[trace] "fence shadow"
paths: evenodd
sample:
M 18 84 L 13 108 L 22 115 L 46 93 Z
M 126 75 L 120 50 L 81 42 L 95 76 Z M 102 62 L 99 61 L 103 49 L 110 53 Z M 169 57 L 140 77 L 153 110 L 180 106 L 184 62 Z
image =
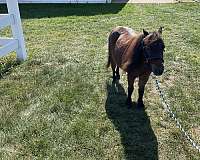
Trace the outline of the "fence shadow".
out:
M 21 61 L 13 60 L 14 61 L 9 61 L 4 64 L 0 63 L 0 79 L 1 79 L 5 76 L 10 74 L 11 73 L 13 68 L 21 64 Z
M 127 96 L 124 89 L 120 83 L 118 82 L 110 84 L 107 81 L 107 98 L 105 106 L 106 111 L 109 119 L 111 120 L 115 127 L 119 132 L 121 136 L 121 144 L 123 145 L 124 149 L 125 159 L 128 160 L 158 160 L 158 144 L 157 139 L 151 127 L 150 121 L 147 114 L 144 109 L 137 109 L 135 105 L 132 109 L 128 109 L 124 102 L 125 102 Z
M 125 4 L 21 4 L 19 5 L 20 9 L 21 17 L 25 19 L 32 18 L 45 18 L 56 17 L 75 16 L 91 16 L 95 15 L 112 14 L 116 14 L 123 9 L 123 7 L 127 4 L 123 3 Z M 4 13 L 8 11 L 7 10 L 6 5 L 0 4 L 0 13 Z

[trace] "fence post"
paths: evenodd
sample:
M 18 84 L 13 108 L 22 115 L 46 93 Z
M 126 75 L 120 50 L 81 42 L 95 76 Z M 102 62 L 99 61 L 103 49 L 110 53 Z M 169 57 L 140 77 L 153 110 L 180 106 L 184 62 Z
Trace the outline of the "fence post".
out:
M 20 60 L 25 60 L 27 58 L 27 54 L 26 51 L 24 38 L 23 33 L 21 22 L 20 14 L 19 10 L 18 1 L 16 0 L 6 0 L 7 2 L 8 13 L 13 17 L 13 23 L 11 25 L 12 34 L 14 39 L 17 39 L 19 44 L 19 48 L 16 51 L 17 55 L 17 59 Z

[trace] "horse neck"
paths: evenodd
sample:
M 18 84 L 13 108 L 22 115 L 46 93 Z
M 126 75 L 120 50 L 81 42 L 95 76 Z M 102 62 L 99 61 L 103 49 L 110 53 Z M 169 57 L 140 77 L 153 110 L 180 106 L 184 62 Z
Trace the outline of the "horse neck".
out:
M 144 64 L 144 60 L 143 49 L 143 44 L 142 42 L 144 37 L 143 34 L 139 34 L 137 38 L 136 44 L 133 50 L 132 65 L 135 65 L 136 67 Z

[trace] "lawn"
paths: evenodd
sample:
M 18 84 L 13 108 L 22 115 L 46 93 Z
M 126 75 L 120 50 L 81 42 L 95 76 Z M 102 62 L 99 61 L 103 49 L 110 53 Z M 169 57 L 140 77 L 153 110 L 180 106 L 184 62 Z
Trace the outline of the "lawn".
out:
M 145 96 L 145 110 L 133 108 L 128 110 L 125 102 L 127 90 L 126 74 L 122 72 L 122 79 L 116 85 L 112 84 L 111 69 L 106 70 L 105 65 L 107 61 L 107 38 L 112 28 L 119 25 L 128 26 L 140 32 L 144 28 L 150 31 L 157 29 L 161 26 L 164 26 L 163 38 L 166 46 L 165 59 L 165 73 L 159 79 L 168 101 L 176 115 L 193 139 L 200 144 L 200 78 L 200 10 L 200 3 L 145 5 L 127 4 L 85 5 L 44 5 L 35 4 L 27 5 L 20 5 L 21 14 L 28 53 L 28 60 L 20 64 L 15 61 L 15 53 L 0 59 L 0 159 L 57 159 L 82 160 L 103 159 L 118 160 L 122 159 L 131 160 L 171 160 L 175 159 L 188 160 L 198 160 L 200 155 L 185 138 L 172 120 L 165 112 L 161 104 L 152 79 L 147 84 Z M 10 30 L 7 28 L 0 32 L 0 36 L 10 35 Z M 0 13 L 5 12 L 5 6 L 0 5 Z M 132 99 L 137 100 L 137 86 Z

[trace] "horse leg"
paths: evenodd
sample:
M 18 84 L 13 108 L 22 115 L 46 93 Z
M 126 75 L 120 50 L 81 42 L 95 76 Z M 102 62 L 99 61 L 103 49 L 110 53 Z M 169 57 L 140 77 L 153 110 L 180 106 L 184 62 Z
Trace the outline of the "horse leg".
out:
M 119 80 L 120 79 L 119 68 L 117 65 L 116 70 L 116 79 Z
M 134 86 L 133 86 L 136 76 L 135 76 L 132 74 L 128 73 L 128 97 L 127 98 L 126 103 L 130 108 L 132 106 L 132 102 L 131 98 L 134 88 Z
M 144 107 L 143 100 L 143 98 L 145 86 L 149 78 L 149 74 L 144 74 L 140 76 L 139 77 L 139 81 L 138 86 L 139 84 L 138 95 L 139 95 L 137 103 L 137 107 Z

